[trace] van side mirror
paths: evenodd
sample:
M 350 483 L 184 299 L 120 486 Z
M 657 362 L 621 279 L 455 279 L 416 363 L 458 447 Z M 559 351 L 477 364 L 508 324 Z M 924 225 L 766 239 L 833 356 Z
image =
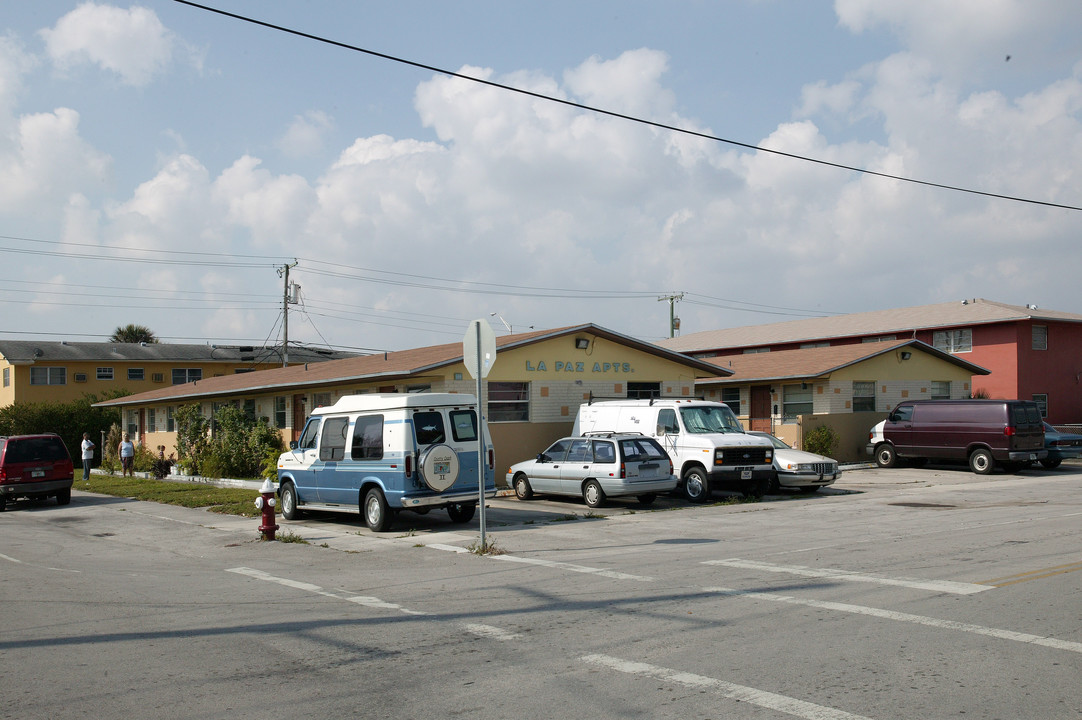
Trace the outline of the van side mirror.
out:
M 659 423 L 656 427 L 656 435 L 659 437 L 663 437 L 666 433 L 666 427 Z

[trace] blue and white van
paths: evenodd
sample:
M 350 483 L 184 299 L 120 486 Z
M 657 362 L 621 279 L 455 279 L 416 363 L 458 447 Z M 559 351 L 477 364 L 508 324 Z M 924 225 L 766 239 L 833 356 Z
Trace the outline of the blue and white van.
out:
M 388 531 L 397 513 L 406 510 L 424 514 L 433 509 L 446 508 L 452 522 L 465 523 L 473 518 L 480 495 L 478 479 L 479 425 L 482 432 L 484 452 L 484 496 L 495 497 L 494 451 L 486 422 L 478 423 L 474 395 L 447 393 L 420 393 L 412 394 L 366 394 L 341 397 L 335 405 L 316 409 L 307 421 L 299 441 L 290 442 L 290 450 L 280 455 L 277 465 L 282 517 L 291 521 L 307 510 L 359 513 L 373 531 Z

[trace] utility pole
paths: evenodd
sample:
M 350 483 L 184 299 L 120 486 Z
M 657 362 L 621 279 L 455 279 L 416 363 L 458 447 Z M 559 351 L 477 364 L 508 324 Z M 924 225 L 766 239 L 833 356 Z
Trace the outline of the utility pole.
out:
M 675 332 L 680 326 L 680 322 L 679 318 L 675 316 L 675 302 L 680 300 L 684 297 L 684 293 L 674 293 L 674 294 L 658 298 L 659 301 L 668 301 L 670 307 L 669 320 L 670 338 L 675 337 Z
M 291 302 L 296 303 L 296 298 L 291 298 L 291 287 L 289 279 L 289 272 L 291 268 L 298 265 L 296 258 L 292 264 L 285 264 L 277 270 L 279 276 L 284 278 L 283 307 L 283 348 L 282 353 L 283 367 L 288 367 L 288 306 Z

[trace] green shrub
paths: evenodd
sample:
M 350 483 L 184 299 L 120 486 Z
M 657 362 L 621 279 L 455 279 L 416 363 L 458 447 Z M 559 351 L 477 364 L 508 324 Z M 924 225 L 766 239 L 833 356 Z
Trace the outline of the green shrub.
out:
M 803 450 L 813 453 L 829 457 L 833 457 L 835 449 L 840 441 L 840 436 L 832 427 L 825 425 L 820 425 L 803 435 Z

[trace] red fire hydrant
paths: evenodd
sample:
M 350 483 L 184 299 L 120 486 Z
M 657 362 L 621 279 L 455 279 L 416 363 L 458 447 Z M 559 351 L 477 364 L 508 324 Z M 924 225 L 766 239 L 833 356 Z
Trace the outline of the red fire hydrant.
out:
M 280 528 L 275 522 L 275 510 L 276 500 L 275 496 L 276 490 L 269 477 L 260 489 L 261 495 L 255 501 L 256 507 L 262 511 L 262 523 L 258 528 L 263 540 L 275 541 L 275 532 Z

